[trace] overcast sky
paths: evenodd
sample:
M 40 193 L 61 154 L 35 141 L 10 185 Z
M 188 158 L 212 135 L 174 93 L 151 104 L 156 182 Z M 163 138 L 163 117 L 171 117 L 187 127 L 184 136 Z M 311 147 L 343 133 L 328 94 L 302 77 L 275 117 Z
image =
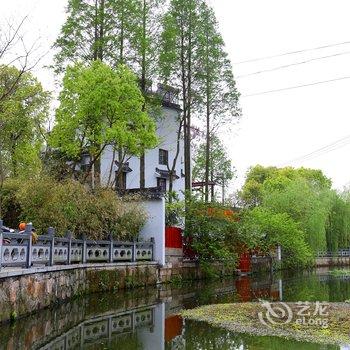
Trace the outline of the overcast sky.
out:
M 349 138 L 338 144 L 346 146 L 337 149 L 337 143 L 331 152 L 319 152 L 320 156 L 305 160 L 290 162 L 294 160 L 350 135 L 350 97 L 350 79 L 346 79 L 319 85 L 249 97 L 245 95 L 345 77 L 350 77 L 350 43 L 331 47 L 242 64 L 234 64 L 242 61 L 300 50 L 341 43 L 350 42 L 350 0 L 212 0 L 211 2 L 216 12 L 233 66 L 238 88 L 242 95 L 241 102 L 243 117 L 232 133 L 222 135 L 238 172 L 235 188 L 241 185 L 248 167 L 256 164 L 281 166 L 285 165 L 302 166 L 322 169 L 327 176 L 331 177 L 336 188 L 341 188 L 350 183 L 350 166 L 348 161 L 350 148 Z M 29 13 L 30 17 L 26 25 L 28 39 L 41 35 L 44 50 L 50 47 L 57 35 L 65 17 L 64 12 L 65 0 L 0 0 L 0 18 L 18 18 Z M 333 54 L 337 56 L 247 77 L 239 77 L 251 73 Z M 37 69 L 35 73 L 47 89 L 53 89 L 54 77 L 49 70 Z M 43 63 L 49 65 L 52 57 L 49 53 Z

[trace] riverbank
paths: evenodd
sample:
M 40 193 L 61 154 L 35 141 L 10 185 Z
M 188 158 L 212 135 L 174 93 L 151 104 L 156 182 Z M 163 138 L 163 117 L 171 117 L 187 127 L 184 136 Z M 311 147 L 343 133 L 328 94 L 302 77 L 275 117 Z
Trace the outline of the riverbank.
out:
M 95 263 L 70 265 L 40 266 L 27 269 L 5 269 L 0 271 L 0 323 L 21 317 L 54 304 L 63 302 L 70 299 L 100 292 L 114 292 L 118 290 L 131 289 L 162 284 L 177 283 L 188 280 L 200 280 L 205 278 L 205 273 L 197 263 L 184 264 L 180 267 L 174 267 L 170 264 L 161 266 L 155 262 L 135 262 L 133 263 Z M 212 265 L 219 276 L 234 276 L 234 269 L 226 269 L 220 264 Z
M 238 333 L 244 333 L 259 336 L 275 336 L 283 338 L 322 344 L 350 344 L 349 332 L 350 326 L 350 304 L 346 303 L 328 303 L 322 314 L 318 314 L 319 311 L 317 303 L 305 303 L 306 310 L 302 310 L 300 304 L 296 303 L 269 303 L 270 306 L 279 317 L 274 318 L 271 311 L 268 317 L 266 307 L 261 303 L 253 303 L 237 303 L 229 304 L 209 305 L 190 310 L 186 310 L 180 313 L 181 316 L 187 319 L 206 322 L 213 326 L 220 327 Z M 303 311 L 305 316 L 299 315 L 300 311 Z M 308 316 L 305 313 L 312 311 Z

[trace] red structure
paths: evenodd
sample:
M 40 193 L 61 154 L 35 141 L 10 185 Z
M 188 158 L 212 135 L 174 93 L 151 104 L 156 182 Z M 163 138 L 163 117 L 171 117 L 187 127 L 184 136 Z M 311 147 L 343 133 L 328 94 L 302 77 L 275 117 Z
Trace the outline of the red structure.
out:
M 165 247 L 168 248 L 177 248 L 182 249 L 183 245 L 182 233 L 182 229 L 177 227 L 166 227 L 165 230 Z
M 170 341 L 176 337 L 182 334 L 183 321 L 181 317 L 177 315 L 173 316 L 171 316 L 165 319 L 165 341 L 169 342 Z
M 238 269 L 242 272 L 247 273 L 251 272 L 251 256 L 249 252 L 245 252 L 241 254 L 239 260 Z

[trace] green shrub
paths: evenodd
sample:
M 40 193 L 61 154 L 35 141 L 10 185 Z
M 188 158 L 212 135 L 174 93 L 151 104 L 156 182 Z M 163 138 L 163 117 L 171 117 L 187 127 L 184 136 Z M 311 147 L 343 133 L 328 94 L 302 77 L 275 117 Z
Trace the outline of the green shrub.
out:
M 190 237 L 191 245 L 198 255 L 201 266 L 210 274 L 211 261 L 220 261 L 229 266 L 234 266 L 237 260 L 236 246 L 237 244 L 237 223 L 232 216 L 225 216 L 226 208 L 214 203 L 207 204 L 200 201 L 193 200 L 187 203 L 186 212 L 186 219 L 185 236 Z
M 45 233 L 50 225 L 56 229 L 56 234 L 62 236 L 68 231 L 72 232 L 75 237 L 80 237 L 84 234 L 91 239 L 108 239 L 111 233 L 115 239 L 126 240 L 131 240 L 138 235 L 147 218 L 146 214 L 135 198 L 123 197 L 118 197 L 114 191 L 105 189 L 99 190 L 93 193 L 80 183 L 72 180 L 58 182 L 48 177 L 31 180 L 24 182 L 11 180 L 6 181 L 0 194 L 2 199 L 2 211 L 4 220 L 7 226 L 17 227 L 20 221 L 31 221 L 40 234 Z

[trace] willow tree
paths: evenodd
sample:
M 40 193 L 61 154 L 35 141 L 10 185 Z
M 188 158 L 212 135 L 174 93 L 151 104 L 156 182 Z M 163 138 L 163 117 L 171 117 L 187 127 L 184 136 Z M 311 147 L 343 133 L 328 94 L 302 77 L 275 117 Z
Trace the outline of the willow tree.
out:
M 219 129 L 225 127 L 225 131 L 230 127 L 241 114 L 238 104 L 239 94 L 236 88 L 232 70 L 232 65 L 225 51 L 225 47 L 223 39 L 220 33 L 214 11 L 203 1 L 199 8 L 200 13 L 199 36 L 199 44 L 196 53 L 198 66 L 196 72 L 196 78 L 199 87 L 198 96 L 200 115 L 204 116 L 205 124 L 205 175 L 204 179 L 205 183 L 205 201 L 208 202 L 209 196 L 209 181 L 211 176 L 210 164 L 212 163 L 210 159 L 213 152 L 216 146 L 214 136 Z
M 345 191 L 342 193 L 338 193 L 334 191 L 332 197 L 332 204 L 328 216 L 326 228 L 327 248 L 331 251 L 336 251 L 339 249 L 348 248 L 350 244 L 350 203 L 349 192 Z
M 138 85 L 137 79 L 133 72 L 124 65 L 119 65 L 115 70 L 100 61 L 94 61 L 88 66 L 79 63 L 72 67 L 68 67 L 63 80 L 63 89 L 59 96 L 60 105 L 56 112 L 56 124 L 51 134 L 51 146 L 58 149 L 73 160 L 72 167 L 73 173 L 83 153 L 88 152 L 89 156 L 89 163 L 86 171 L 81 178 L 82 182 L 86 182 L 94 165 L 100 158 L 106 147 L 112 145 L 113 149 L 123 150 L 119 160 L 121 164 L 134 155 L 139 156 L 145 149 L 154 147 L 158 142 L 155 132 L 155 124 L 153 120 L 143 109 L 144 99 Z M 111 176 L 111 168 L 107 185 L 112 186 L 116 184 Z M 121 178 L 122 166 L 120 166 L 116 178 Z
M 163 19 L 162 46 L 162 51 L 160 57 L 160 69 L 162 78 L 166 83 L 179 88 L 182 102 L 182 119 L 184 139 L 185 186 L 186 191 L 191 191 L 191 130 L 192 116 L 194 108 L 196 80 L 196 75 L 195 70 L 198 65 L 196 61 L 197 57 L 195 53 L 198 48 L 199 42 L 199 6 L 202 1 L 194 0 L 171 0 L 168 10 Z

